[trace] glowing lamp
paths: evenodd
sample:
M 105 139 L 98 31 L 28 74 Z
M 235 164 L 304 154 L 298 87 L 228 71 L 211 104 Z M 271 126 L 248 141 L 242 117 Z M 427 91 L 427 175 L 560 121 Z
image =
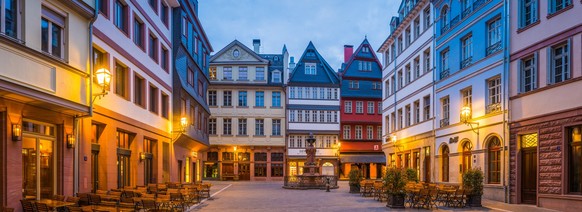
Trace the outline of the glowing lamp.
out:
M 21 141 L 22 139 L 22 129 L 20 124 L 12 124 L 12 140 L 15 141 Z
M 67 148 L 73 148 L 75 143 L 75 137 L 71 134 L 67 134 L 66 136 L 66 140 Z
M 461 113 L 461 122 L 466 123 L 470 120 L 472 116 L 471 112 L 471 108 L 467 106 L 463 106 L 465 107 L 462 107 L 461 111 L 460 115 Z

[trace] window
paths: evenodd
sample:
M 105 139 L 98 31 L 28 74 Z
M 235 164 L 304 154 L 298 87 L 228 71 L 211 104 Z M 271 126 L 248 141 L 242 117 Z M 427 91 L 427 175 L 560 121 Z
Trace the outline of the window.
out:
M 569 127 L 565 130 L 567 130 L 567 134 L 568 150 L 567 155 L 568 165 L 567 169 L 568 185 L 568 192 L 576 194 L 582 194 L 582 131 L 582 124 L 577 126 Z
M 127 98 L 127 76 L 128 72 L 126 67 L 118 63 L 115 63 L 115 93 L 118 95 L 122 96 L 123 98 Z
M 405 41 L 406 47 L 409 47 L 411 43 L 411 30 L 409 26 L 405 31 Z
M 136 18 L 135 19 L 136 15 L 134 15 L 134 20 L 133 39 L 134 43 L 139 47 L 143 49 L 145 49 L 144 42 L 145 44 L 144 40 L 145 28 L 143 22 Z
M 305 66 L 305 74 L 308 75 L 316 75 L 316 64 L 314 63 L 306 63 Z
M 344 125 L 343 128 L 343 139 L 351 139 L 351 126 L 349 125 Z
M 449 26 L 448 7 L 445 6 L 442 10 L 441 13 L 441 34 L 442 34 L 448 30 L 449 30 Z
M 426 121 L 430 119 L 430 96 L 427 96 L 423 97 L 423 109 L 424 119 L 422 120 Z
M 247 107 L 247 91 L 239 91 L 238 94 L 238 106 L 245 107 Z
M 400 90 L 403 86 L 403 75 L 402 70 L 399 70 L 398 73 L 398 87 Z
M 277 91 L 273 91 L 275 92 L 272 92 L 272 107 L 281 107 L 281 92 Z
M 519 28 L 522 28 L 534 23 L 538 21 L 538 8 L 537 10 L 538 4 L 538 0 L 520 0 L 519 3 Z
M 216 67 L 210 67 L 209 70 L 209 76 L 210 80 L 216 80 L 217 78 L 217 71 Z
M 570 42 L 558 45 L 550 48 L 550 54 L 549 52 L 550 58 L 550 80 L 549 78 L 550 83 L 558 83 L 570 79 L 570 61 L 569 57 L 570 55 L 569 46 Z
M 462 103 L 461 108 L 463 107 L 467 107 L 472 108 L 472 88 L 470 87 L 462 90 L 461 91 L 461 99 Z M 471 118 L 470 116 L 469 118 Z M 461 121 L 463 121 L 462 119 Z
M 256 119 L 255 122 L 255 135 L 262 136 L 264 136 L 264 120 L 262 119 Z
M 128 34 L 127 20 L 129 19 L 128 9 L 127 5 L 126 5 L 119 0 L 116 0 L 114 6 L 114 11 L 115 15 L 114 19 L 114 23 L 116 27 L 125 33 Z
M 441 167 L 441 172 L 442 182 L 449 182 L 449 149 L 446 145 L 442 147 L 441 158 L 442 162 Z
M 217 123 L 215 118 L 210 118 L 208 121 L 209 124 L 208 129 L 208 133 L 211 135 L 216 135 L 217 133 Z
M 417 79 L 419 78 L 421 74 L 420 69 L 420 56 L 416 58 L 415 58 L 413 62 L 414 70 L 414 78 Z
M 367 47 L 363 47 L 362 50 L 362 52 L 367 53 L 369 53 L 369 48 Z
M 198 95 L 203 98 L 204 98 L 204 90 L 205 84 L 202 80 L 198 80 L 197 89 L 198 87 Z
M 367 113 L 370 114 L 374 114 L 375 111 L 374 108 L 375 103 L 371 101 L 367 102 L 368 106 L 367 107 Z
M 314 87 L 313 89 L 312 87 L 312 98 L 314 99 L 318 99 L 318 95 L 317 97 L 318 92 L 317 92 L 319 88 Z
M 158 114 L 158 88 L 157 88 L 152 85 L 150 85 L 149 88 L 149 110 L 154 113 L 157 114 Z
M 238 80 L 240 80 L 244 81 L 248 80 L 248 68 L 246 67 L 239 67 L 239 75 Z
M 424 60 L 424 72 L 422 73 L 425 73 L 431 70 L 430 57 L 430 49 L 428 49 L 424 52 L 423 56 Z
M 169 70 L 169 62 L 168 64 L 169 58 L 169 50 L 164 47 L 162 47 L 161 63 L 161 67 L 168 72 Z
M 440 55 L 441 57 L 441 68 L 442 70 L 441 75 L 441 79 L 447 77 L 449 74 L 449 61 L 448 63 L 449 57 L 449 49 L 446 49 L 442 51 Z
M 349 88 L 352 89 L 359 89 L 359 81 L 355 80 L 350 80 L 349 83 Z
M 108 16 L 109 14 L 109 1 L 99 1 L 99 5 L 97 6 L 100 13 L 102 13 L 104 16 Z
M 488 166 L 487 175 L 489 185 L 490 184 L 499 184 L 500 182 L 501 156 L 501 146 L 499 138 L 498 138 L 494 136 L 490 140 L 488 144 L 487 154 Z
M 190 125 L 194 126 L 195 128 L 196 120 L 197 120 L 196 117 L 196 109 L 192 103 L 190 106 L 189 117 L 190 115 Z
M 356 127 L 355 125 L 355 139 L 362 139 L 363 135 L 362 137 L 362 130 L 363 130 L 361 125 L 357 125 Z
M 571 1 L 572 0 L 549 0 L 549 14 L 552 14 L 556 12 L 566 8 L 572 4 Z
M 208 105 L 211 106 L 217 106 L 217 91 L 213 90 L 209 90 L 208 93 Z
M 298 110 L 298 116 L 297 114 L 298 122 L 303 122 L 303 110 Z
M 344 104 L 344 112 L 347 113 L 352 113 L 352 102 L 350 101 L 345 101 Z
M 254 166 L 254 176 L 257 177 L 266 177 L 267 175 L 267 164 L 265 163 L 255 163 Z M 257 154 L 256 152 L 255 154 Z M 256 158 L 256 155 L 255 156 Z
M 429 26 L 430 28 L 431 22 L 431 20 L 430 7 L 427 7 L 424 11 L 423 17 L 424 19 L 424 30 L 427 30 Z
M 232 91 L 223 91 L 223 106 L 232 106 Z
M 161 110 L 162 114 L 162 117 L 167 118 L 169 118 L 169 102 L 170 100 L 169 95 L 166 94 L 162 92 L 161 97 L 162 95 L 161 101 L 162 99 L 162 106 Z
M 239 119 L 238 122 L 238 135 L 247 135 L 247 119 Z
M 410 105 L 406 105 L 405 108 L 405 126 L 410 126 L 411 124 L 411 109 Z
M 537 54 L 536 52 L 533 56 L 523 59 L 520 60 L 519 63 L 520 70 L 519 75 L 520 85 L 519 90 L 521 93 L 531 91 L 537 88 Z
M 403 121 L 404 121 L 403 117 L 403 113 L 402 108 L 398 110 L 398 129 L 402 129 L 403 127 Z
M 358 67 L 360 71 L 371 71 L 372 69 L 372 62 L 366 61 L 360 61 L 358 62 L 359 66 Z
M 367 128 L 366 136 L 368 140 L 372 140 L 374 135 L 373 132 L 373 126 L 368 125 Z
M 255 106 L 260 107 L 264 107 L 264 91 L 256 91 L 255 94 Z
M 297 136 L 297 147 L 301 148 L 303 145 L 303 137 L 301 136 Z
M 146 107 L 145 102 L 145 94 L 146 90 L 145 85 L 145 79 L 140 76 L 136 75 L 135 74 L 134 81 L 134 103 L 140 106 L 145 108 Z
M 415 124 L 419 123 L 420 121 L 420 100 L 419 102 L 418 100 L 413 103 L 413 119 Z
M 488 30 L 487 51 L 487 55 L 489 55 L 499 51 L 502 49 L 501 42 L 502 29 L 501 28 L 501 18 L 495 18 L 497 19 L 488 22 L 487 25 Z
M 281 163 L 272 163 L 271 166 L 271 177 L 283 177 L 283 164 Z M 274 154 L 276 153 L 271 153 Z
M 224 67 L 223 70 L 223 80 L 230 80 L 234 79 L 232 77 L 232 67 Z
M 440 122 L 440 127 L 448 126 L 449 125 L 450 109 L 450 100 L 448 96 L 445 97 L 441 99 L 441 104 L 442 118 Z
M 223 120 L 223 134 L 226 135 L 232 135 L 232 120 L 230 118 L 226 118 L 224 119 Z
M 473 50 L 472 45 L 472 35 L 469 35 L 462 38 L 461 43 L 462 48 L 461 57 L 461 68 L 464 68 L 468 66 L 472 63 Z
M 281 120 L 279 119 L 273 119 L 272 122 L 272 135 L 275 136 L 281 136 Z
M 327 115 L 326 116 L 326 122 L 332 122 L 332 112 L 330 111 L 325 111 Z
M 117 153 L 117 168 L 118 188 L 122 188 L 130 185 L 130 160 L 131 152 L 124 152 L 126 151 Z M 130 149 L 130 143 L 136 135 L 128 133 L 127 132 L 117 131 L 117 147 L 123 149 Z
M 376 132 L 377 136 L 376 134 L 376 139 L 380 140 L 382 137 L 382 126 L 377 126 Z
M 310 110 L 306 110 L 305 113 L 305 122 L 311 122 L 311 112 Z
M 378 114 L 382 114 L 382 102 L 378 102 L 377 109 L 378 107 Z
M 187 68 L 187 81 L 189 85 L 193 87 L 194 85 L 195 76 L 194 76 L 195 74 L 193 70 L 189 68 Z
M 158 60 L 158 39 L 154 35 L 150 33 L 149 38 L 149 55 L 153 60 L 157 62 Z
M 289 145 L 287 145 L 291 148 L 295 147 L 295 136 L 289 136 Z
M 222 160 L 225 161 L 230 161 L 234 160 L 234 153 L 232 152 L 222 152 Z
M 487 91 L 488 97 L 487 111 L 485 112 L 489 113 L 499 111 L 501 110 L 500 104 L 501 98 L 501 86 L 500 77 L 496 77 L 492 79 L 489 79 L 487 83 L 488 87 Z
M 275 83 L 280 83 L 281 81 L 281 72 L 277 71 L 275 71 L 274 73 L 273 71 L 272 78 L 272 82 Z
M 398 50 L 398 54 L 402 53 L 403 49 L 403 45 L 402 36 L 401 36 L 399 37 L 398 38 L 397 42 Z
M 405 76 L 406 84 L 408 85 L 411 81 L 411 70 L 410 65 L 406 65 L 405 68 Z
M 157 0 L 148 0 L 148 3 L 155 12 L 157 13 Z
M 391 131 L 395 131 L 396 127 L 396 116 L 394 112 L 392 112 L 391 115 L 391 119 L 392 121 L 390 125 L 391 127 Z
M 264 81 L 265 79 L 265 71 L 264 67 L 256 67 L 256 77 L 255 77 L 257 81 Z
M 64 43 L 65 45 L 64 37 L 65 17 L 54 11 L 42 6 L 41 31 L 41 46 L 43 51 L 53 56 L 60 58 L 64 58 L 64 50 L 65 52 Z
M 361 114 L 363 113 L 363 102 L 361 101 L 356 101 L 356 113 Z
M 414 39 L 417 39 L 419 37 L 420 33 L 420 17 L 417 17 L 414 21 Z
M 462 0 L 461 3 L 462 9 L 461 13 L 461 17 L 464 18 L 468 16 L 471 12 L 472 0 Z
M 167 27 L 169 23 L 169 9 L 168 4 L 167 6 L 165 2 L 162 2 L 161 7 L 160 13 L 160 17 L 163 23 L 164 23 Z

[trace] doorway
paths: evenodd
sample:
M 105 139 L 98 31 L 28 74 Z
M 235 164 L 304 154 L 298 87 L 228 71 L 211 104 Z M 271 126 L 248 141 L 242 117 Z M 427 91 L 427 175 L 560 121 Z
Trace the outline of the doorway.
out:
M 54 143 L 55 131 L 55 127 L 52 125 L 27 121 L 23 121 L 23 128 L 22 149 L 22 196 L 28 199 L 38 199 L 51 198 L 55 193 L 56 177 L 55 166 L 56 168 L 55 157 L 55 150 L 56 148 Z
M 248 163 L 239 163 L 239 171 L 238 169 L 239 180 L 250 180 L 250 164 Z
M 527 204 L 536 204 L 537 182 L 537 147 L 529 148 L 522 149 L 522 158 L 521 162 L 522 166 L 521 173 L 521 202 Z
M 472 168 L 472 145 L 470 141 L 468 141 L 463 144 L 462 163 L 462 173 L 464 173 Z

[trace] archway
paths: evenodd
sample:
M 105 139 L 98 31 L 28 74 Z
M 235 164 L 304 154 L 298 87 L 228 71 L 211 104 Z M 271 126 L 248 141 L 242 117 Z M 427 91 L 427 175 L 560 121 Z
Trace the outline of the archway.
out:
M 335 175 L 334 166 L 333 164 L 329 162 L 325 162 L 322 166 L 322 175 L 328 175 L 333 176 Z

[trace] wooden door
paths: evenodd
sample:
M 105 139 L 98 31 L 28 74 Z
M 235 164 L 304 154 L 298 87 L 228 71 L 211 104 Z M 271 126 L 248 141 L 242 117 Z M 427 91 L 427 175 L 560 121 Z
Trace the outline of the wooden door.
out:
M 536 147 L 532 148 L 526 148 L 522 149 L 521 166 L 521 202 L 527 204 L 536 204 L 537 186 L 537 151 Z
M 239 173 L 239 180 L 250 180 L 250 164 L 246 163 L 240 163 L 239 166 L 238 175 Z
M 232 180 L 234 176 L 234 165 L 232 163 L 228 164 L 223 163 L 222 166 L 222 173 L 221 175 L 223 180 L 227 179 L 231 179 Z

